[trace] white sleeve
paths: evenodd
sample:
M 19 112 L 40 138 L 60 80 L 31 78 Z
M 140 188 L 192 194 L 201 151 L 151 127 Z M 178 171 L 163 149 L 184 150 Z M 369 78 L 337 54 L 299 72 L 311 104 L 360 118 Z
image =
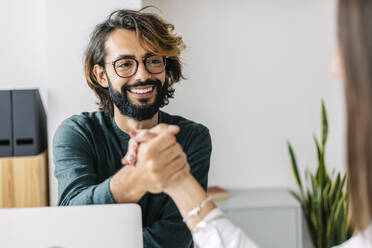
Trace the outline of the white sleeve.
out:
M 193 241 L 201 248 L 258 248 L 258 246 L 251 240 L 247 237 L 241 229 L 233 225 L 227 217 L 223 213 L 220 209 L 216 208 L 209 213 L 202 221 L 198 223 L 192 231 Z

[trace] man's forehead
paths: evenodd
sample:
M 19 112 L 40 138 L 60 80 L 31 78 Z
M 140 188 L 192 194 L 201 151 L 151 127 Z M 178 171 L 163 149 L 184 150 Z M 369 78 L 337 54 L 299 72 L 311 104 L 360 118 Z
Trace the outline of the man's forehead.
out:
M 116 29 L 112 32 L 111 32 L 107 38 L 105 45 L 107 53 L 107 59 L 113 59 L 120 55 L 132 55 L 136 57 L 143 57 L 150 52 L 142 46 L 137 38 L 136 33 L 132 31 L 124 29 Z

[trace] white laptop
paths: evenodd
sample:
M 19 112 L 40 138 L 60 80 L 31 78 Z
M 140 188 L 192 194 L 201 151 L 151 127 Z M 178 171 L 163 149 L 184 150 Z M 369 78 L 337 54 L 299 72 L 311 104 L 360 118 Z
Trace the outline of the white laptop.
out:
M 100 248 L 104 247 L 111 248 L 122 247 L 129 248 L 143 248 L 141 209 L 138 204 L 108 204 L 106 205 L 92 205 L 82 206 L 28 208 L 0 209 L 0 247 L 9 248 L 86 248 Z

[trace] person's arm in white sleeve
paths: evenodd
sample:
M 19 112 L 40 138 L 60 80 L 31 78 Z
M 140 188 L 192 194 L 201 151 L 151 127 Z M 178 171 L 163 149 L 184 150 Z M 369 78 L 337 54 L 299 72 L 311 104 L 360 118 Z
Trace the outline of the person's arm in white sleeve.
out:
M 200 222 L 196 226 L 192 231 L 193 240 L 201 248 L 205 247 L 228 248 L 259 248 L 253 241 L 248 238 L 242 230 L 231 223 L 231 222 L 224 214 L 219 208 L 215 208 Z
M 249 239 L 241 229 L 232 224 L 230 220 L 219 210 L 213 202 L 209 201 L 200 211 L 197 215 L 190 218 L 185 222 L 192 232 L 194 242 L 201 248 L 257 248 L 253 241 Z M 187 175 L 181 180 L 167 188 L 165 192 L 173 199 L 179 210 L 183 218 L 187 217 L 191 210 L 199 206 L 201 202 L 208 198 L 205 191 L 191 175 Z

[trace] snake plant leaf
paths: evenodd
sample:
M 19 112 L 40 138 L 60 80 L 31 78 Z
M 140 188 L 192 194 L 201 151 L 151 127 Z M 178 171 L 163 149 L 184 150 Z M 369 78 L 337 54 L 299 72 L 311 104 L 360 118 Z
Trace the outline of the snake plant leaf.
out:
M 332 187 L 332 182 L 331 180 L 327 180 L 326 185 L 324 189 L 324 193 L 323 193 L 325 198 L 328 198 L 330 192 Z
M 327 232 L 326 230 L 327 240 L 332 243 L 334 242 L 330 240 L 333 240 L 335 230 L 334 225 L 335 212 L 333 209 L 331 212 L 330 210 L 329 220 L 328 218 L 327 227 Z
M 322 126 L 321 124 L 322 129 L 321 132 L 322 138 L 321 136 L 322 144 L 323 151 L 328 138 L 328 124 L 327 113 L 324 101 L 323 99 L 321 105 L 322 105 L 321 118 Z
M 313 246 L 313 247 L 317 247 L 316 241 L 317 239 L 316 229 L 313 224 L 311 220 L 310 215 L 306 215 L 305 213 L 305 219 L 308 225 L 309 232 Z
M 313 138 L 316 145 L 317 151 L 318 161 L 320 161 L 321 160 L 323 155 L 322 154 L 323 152 L 318 140 L 315 134 L 313 134 Z
M 341 192 L 343 188 L 344 188 L 347 177 L 346 173 L 342 178 L 340 184 L 339 189 Z M 339 176 L 341 176 L 339 172 L 338 175 Z
M 324 164 L 323 161 L 324 163 L 323 158 L 323 153 L 322 148 L 321 148 L 318 140 L 315 134 L 313 136 L 314 141 L 316 145 L 317 152 L 318 162 L 322 162 L 322 164 Z M 320 166 L 317 171 L 317 175 L 319 174 Z
M 321 199 L 321 191 L 319 187 L 318 186 L 316 179 L 312 174 L 311 177 L 311 181 L 313 193 L 313 197 L 311 198 L 312 206 L 312 220 L 314 223 L 314 225 L 319 233 L 323 233 L 323 220 L 322 216 Z
M 345 226 L 346 226 L 347 233 L 347 237 L 350 237 L 354 235 L 355 231 L 355 229 L 354 231 L 351 227 L 350 229 L 352 218 L 352 217 L 349 211 L 349 206 L 348 204 L 346 205 L 347 209 L 347 213 L 348 213 L 347 217 L 347 221 Z
M 334 234 L 335 234 L 335 240 L 333 244 L 331 245 L 336 245 L 338 244 L 337 240 L 345 240 L 345 235 L 344 225 L 345 219 L 345 204 L 344 206 L 345 201 L 344 197 L 341 197 L 337 205 L 334 222 L 335 230 L 336 230 Z
M 329 247 L 331 247 L 335 245 L 337 245 L 343 241 L 341 240 L 346 240 L 347 234 L 346 236 L 345 225 L 347 216 L 345 214 L 346 209 L 345 208 L 346 205 L 345 198 L 340 198 L 336 203 L 336 207 L 334 211 L 331 213 L 333 213 L 330 224 L 332 228 L 332 231 L 329 236 L 328 243 Z
M 301 179 L 299 174 L 298 169 L 296 158 L 292 147 L 290 143 L 288 141 L 287 146 L 288 144 L 288 150 L 290 155 L 291 163 L 292 172 L 295 178 L 295 180 L 302 194 L 304 193 Z
M 339 199 L 342 193 L 341 187 L 340 186 L 342 182 L 341 183 L 341 178 L 340 174 L 337 174 L 336 178 L 335 189 L 334 195 L 332 200 L 336 203 Z
M 318 246 L 319 244 L 319 237 L 321 237 L 321 234 L 319 230 L 320 226 L 319 228 L 319 222 L 317 220 L 316 214 L 315 212 L 311 212 L 310 214 L 310 218 L 312 223 L 313 224 L 315 233 L 316 239 L 315 241 Z
M 313 195 L 312 199 L 313 198 L 317 199 L 318 197 L 317 182 L 315 177 L 311 174 L 310 176 L 311 180 L 311 183 Z
M 307 190 L 305 204 L 307 207 L 308 208 L 304 209 L 306 215 L 307 213 L 308 212 L 312 211 L 311 208 L 311 203 L 312 195 L 310 194 L 310 190 Z
M 324 151 L 320 145 L 318 140 L 316 136 L 314 135 L 313 137 L 316 145 L 318 158 L 318 164 L 319 164 L 316 175 L 317 179 L 317 180 L 320 184 L 323 189 L 324 187 L 328 177 L 328 175 L 327 171 L 325 167 L 324 156 Z
M 328 181 L 325 186 L 322 193 L 322 201 L 323 217 L 324 215 L 323 221 L 324 221 L 323 225 L 325 226 L 327 225 L 327 221 L 329 217 L 330 209 L 330 202 L 328 196 L 329 189 L 331 186 L 331 182 Z
M 331 195 L 330 193 L 330 198 L 332 202 L 335 202 L 339 191 L 340 182 L 341 178 L 340 180 L 340 174 L 337 174 L 335 181 L 332 186 Z

